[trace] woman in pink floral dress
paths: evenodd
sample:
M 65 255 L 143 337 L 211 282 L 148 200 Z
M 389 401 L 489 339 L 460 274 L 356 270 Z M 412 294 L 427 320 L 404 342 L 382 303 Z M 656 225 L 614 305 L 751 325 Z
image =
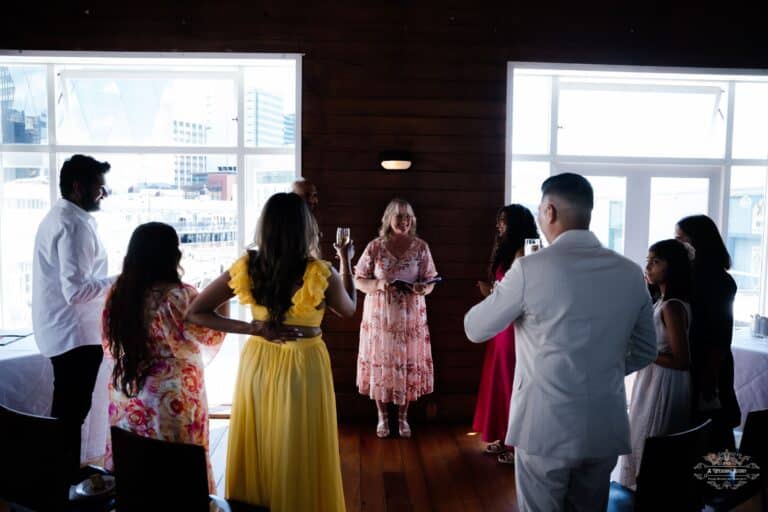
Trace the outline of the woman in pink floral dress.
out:
M 111 426 L 116 426 L 142 436 L 174 442 L 194 444 L 205 447 L 207 457 L 209 438 L 208 414 L 203 375 L 204 364 L 214 356 L 224 338 L 223 333 L 185 322 L 184 318 L 189 305 L 197 294 L 195 288 L 181 282 L 179 274 L 180 253 L 178 236 L 172 226 L 154 222 L 140 225 L 132 235 L 121 274 L 109 294 L 103 315 L 104 349 L 115 363 L 110 386 L 109 422 Z M 111 443 L 107 444 L 105 466 L 112 467 Z M 216 491 L 208 459 L 208 475 L 210 492 Z
M 391 402 L 399 406 L 398 429 L 400 436 L 409 437 L 412 433 L 406 417 L 409 402 L 433 391 L 433 364 L 424 297 L 433 290 L 434 284 L 425 283 L 438 276 L 428 245 L 416 236 L 416 219 L 411 205 L 402 199 L 393 199 L 383 214 L 379 237 L 369 243 L 355 267 L 355 286 L 366 294 L 360 331 L 360 341 L 357 370 L 357 385 L 360 393 L 370 396 L 376 402 L 378 413 L 377 436 L 386 438 L 389 434 L 387 404 Z

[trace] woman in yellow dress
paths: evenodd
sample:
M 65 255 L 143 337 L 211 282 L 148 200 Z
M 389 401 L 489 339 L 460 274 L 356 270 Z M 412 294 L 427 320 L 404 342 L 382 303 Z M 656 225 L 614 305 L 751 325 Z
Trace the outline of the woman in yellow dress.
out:
M 318 232 L 316 223 L 303 200 L 296 194 L 279 193 L 272 196 L 263 209 L 254 245 L 259 250 L 249 250 L 197 297 L 187 313 L 187 319 L 194 323 L 223 331 L 251 335 L 242 351 L 231 415 L 226 476 L 226 494 L 228 498 L 268 507 L 272 512 L 333 512 L 345 510 L 339 455 L 335 399 L 329 355 L 323 341 L 320 326 L 326 306 L 343 317 L 353 316 L 356 308 L 356 295 L 351 274 L 350 260 L 355 253 L 351 241 L 336 248 L 340 263 L 338 273 L 328 262 L 317 259 Z M 250 323 L 223 317 L 215 312 L 218 306 L 234 296 L 249 306 L 254 320 Z

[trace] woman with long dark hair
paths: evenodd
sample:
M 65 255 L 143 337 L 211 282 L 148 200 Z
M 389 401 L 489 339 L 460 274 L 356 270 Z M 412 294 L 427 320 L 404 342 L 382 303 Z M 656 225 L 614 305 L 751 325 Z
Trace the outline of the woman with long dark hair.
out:
M 497 454 L 499 462 L 514 464 L 514 454 L 511 448 L 506 446 L 503 441 L 506 437 L 515 365 L 515 343 L 514 324 L 511 324 L 487 343 L 473 423 L 473 430 L 481 433 L 483 441 L 487 442 L 486 453 Z M 500 208 L 496 218 L 496 234 L 488 274 L 488 281 L 480 281 L 476 284 L 484 298 L 491 293 L 493 287 L 492 283 L 501 280 L 515 259 L 523 255 L 525 238 L 540 238 L 534 218 L 530 211 L 522 205 L 513 204 Z
M 734 363 L 731 348 L 733 328 L 733 306 L 737 289 L 736 283 L 727 271 L 731 266 L 731 259 L 715 223 L 706 215 L 696 215 L 683 218 L 676 224 L 676 238 L 690 244 L 695 250 L 692 308 L 691 343 L 693 390 L 692 394 L 694 418 L 697 422 L 712 418 L 718 446 L 712 448 L 734 449 L 733 428 L 741 424 L 741 413 L 734 389 Z
M 686 430 L 690 425 L 690 361 L 688 337 L 691 317 L 692 254 L 684 244 L 673 239 L 656 242 L 649 248 L 645 272 L 645 277 L 655 303 L 653 317 L 657 341 L 658 354 L 655 361 L 637 372 L 632 392 L 629 415 L 632 453 L 620 457 L 620 482 L 627 487 L 634 488 L 645 442 L 648 437 L 666 435 Z
M 190 307 L 187 317 L 190 321 L 223 331 L 251 335 L 242 349 L 230 424 L 226 479 L 226 497 L 267 507 L 274 512 L 315 511 L 333 512 L 345 510 L 340 465 L 334 389 L 329 356 L 320 327 L 326 307 L 343 317 L 350 317 L 355 313 L 356 295 L 351 275 L 350 260 L 354 253 L 351 241 L 335 248 L 340 261 L 339 273 L 327 262 L 317 259 L 318 229 L 313 217 L 304 201 L 296 194 L 277 193 L 268 200 L 262 212 L 253 250 L 248 251 L 203 291 Z M 242 304 L 250 306 L 253 322 L 240 321 L 217 315 L 216 307 L 236 295 Z
M 123 264 L 123 270 L 109 293 L 103 315 L 104 345 L 114 364 L 110 388 L 109 424 L 146 437 L 205 446 L 208 455 L 208 415 L 203 372 L 204 363 L 214 355 L 224 338 L 224 333 L 183 322 L 187 308 L 197 294 L 195 288 L 180 281 L 179 266 L 181 255 L 177 233 L 171 226 L 156 221 L 139 226 L 132 234 Z M 216 492 L 208 460 L 210 492 Z M 107 465 L 111 467 L 111 447 L 107 446 Z

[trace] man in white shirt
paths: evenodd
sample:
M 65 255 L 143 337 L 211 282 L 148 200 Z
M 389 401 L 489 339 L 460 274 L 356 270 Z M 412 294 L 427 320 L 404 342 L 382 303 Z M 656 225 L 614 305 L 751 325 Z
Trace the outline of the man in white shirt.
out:
M 107 196 L 104 174 L 110 169 L 110 164 L 82 155 L 75 155 L 63 163 L 60 173 L 60 198 L 39 225 L 35 240 L 33 266 L 32 316 L 35 336 L 40 352 L 51 360 L 54 374 L 54 388 L 51 415 L 61 419 L 70 431 L 71 444 L 68 448 L 73 472 L 79 467 L 80 445 L 80 429 L 91 407 L 93 390 L 103 355 L 101 343 L 101 319 L 104 295 L 115 279 L 107 277 L 107 254 L 98 237 L 95 220 L 89 212 L 98 211 L 101 200 Z
M 464 319 L 467 338 L 474 342 L 486 341 L 515 321 L 516 363 L 506 444 L 515 446 L 517 498 L 521 512 L 552 512 L 565 510 L 606 511 L 610 474 L 619 454 L 630 453 L 629 429 L 623 376 L 650 364 L 657 356 L 650 298 L 640 266 L 602 246 L 589 227 L 593 205 L 593 191 L 588 181 L 580 175 L 566 173 L 551 177 L 542 184 L 542 198 L 538 213 L 539 226 L 551 246 L 516 260 L 490 296 L 470 310 Z

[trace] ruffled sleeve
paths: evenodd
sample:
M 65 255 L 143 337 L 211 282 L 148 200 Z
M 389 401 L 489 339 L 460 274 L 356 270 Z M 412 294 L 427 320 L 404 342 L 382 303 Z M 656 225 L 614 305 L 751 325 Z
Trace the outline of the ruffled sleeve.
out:
M 186 312 L 193 299 L 199 294 L 194 287 L 185 284 L 170 290 L 166 297 L 166 308 L 161 307 L 160 315 L 166 314 L 172 331 L 177 331 L 171 334 L 176 340 L 182 342 L 177 345 L 171 345 L 175 356 L 179 357 L 181 354 L 176 352 L 189 351 L 201 353 L 204 365 L 208 364 L 218 352 L 227 333 L 218 331 L 189 322 L 185 321 Z
M 419 252 L 419 264 L 418 262 L 419 280 L 425 281 L 433 278 L 438 275 L 428 244 L 421 240 L 422 246 Z
M 330 263 L 323 260 L 312 260 L 307 265 L 303 278 L 303 285 L 295 294 L 293 298 L 293 306 L 295 315 L 303 315 L 310 314 L 317 311 L 317 307 L 325 298 L 325 292 L 328 286 L 328 279 L 331 274 Z
M 251 292 L 251 284 L 248 269 L 248 253 L 246 253 L 235 262 L 229 269 L 230 280 L 228 283 L 229 287 L 231 288 L 241 304 L 248 305 L 256 305 L 256 304 Z
M 354 269 L 354 275 L 356 278 L 369 279 L 376 277 L 374 275 L 375 263 L 377 256 L 377 240 L 369 242 L 359 259 Z

